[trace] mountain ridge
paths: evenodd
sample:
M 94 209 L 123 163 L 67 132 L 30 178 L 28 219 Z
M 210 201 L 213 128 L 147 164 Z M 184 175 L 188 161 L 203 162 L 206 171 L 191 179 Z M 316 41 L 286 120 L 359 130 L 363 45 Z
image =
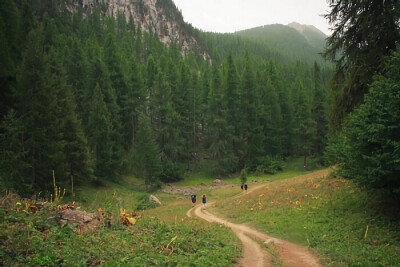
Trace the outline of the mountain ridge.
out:
M 152 33 L 158 40 L 169 46 L 173 41 L 180 47 L 182 55 L 186 55 L 191 52 L 200 52 L 205 60 L 208 60 L 210 57 L 206 51 L 202 48 L 201 41 L 195 33 L 196 31 L 191 25 L 185 22 L 181 13 L 172 0 L 85 0 L 67 0 L 67 7 L 72 12 L 80 7 L 86 15 L 92 12 L 95 8 L 100 8 L 103 14 L 107 16 L 117 18 L 118 14 L 122 14 L 127 22 L 132 19 L 136 26 L 140 25 L 142 31 Z
M 299 30 L 287 25 L 279 24 L 270 24 L 236 32 L 233 34 L 245 38 L 261 41 L 271 48 L 281 51 L 293 59 L 311 63 L 315 61 L 322 62 L 322 58 L 320 54 L 323 52 L 325 44 L 324 36 L 316 34 L 311 34 L 313 30 L 305 30 L 306 34 L 301 33 Z
M 293 22 L 286 25 L 296 30 L 306 38 L 311 45 L 319 49 L 324 48 L 325 46 L 325 39 L 328 37 L 323 32 L 316 27 L 312 25 L 308 25 L 302 24 L 295 22 Z

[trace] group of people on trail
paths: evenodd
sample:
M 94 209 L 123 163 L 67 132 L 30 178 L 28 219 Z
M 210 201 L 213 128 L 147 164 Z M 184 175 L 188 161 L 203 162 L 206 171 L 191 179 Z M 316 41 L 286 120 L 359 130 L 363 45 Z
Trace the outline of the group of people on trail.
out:
M 196 202 L 196 196 L 197 195 L 193 194 L 191 196 L 192 204 L 192 206 L 193 208 Z M 203 206 L 205 209 L 206 203 L 206 195 L 204 194 L 202 196 L 202 200 Z
M 197 200 L 197 198 L 196 194 L 192 194 L 191 197 L 192 203 L 192 207 L 194 207 Z M 203 208 L 207 207 L 206 206 L 206 195 L 204 194 L 203 193 L 202 198 Z M 248 187 L 247 184 L 241 184 L 241 188 L 243 192 L 243 189 L 247 191 Z

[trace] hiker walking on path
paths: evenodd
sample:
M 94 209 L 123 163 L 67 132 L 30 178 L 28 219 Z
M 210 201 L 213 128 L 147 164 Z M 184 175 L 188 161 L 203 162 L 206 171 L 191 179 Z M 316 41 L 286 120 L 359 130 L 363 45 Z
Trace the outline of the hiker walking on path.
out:
M 193 194 L 191 196 L 192 204 L 192 206 L 193 208 L 196 202 L 196 196 L 197 195 Z
M 202 198 L 203 208 L 207 207 L 206 206 L 206 195 L 204 194 L 203 193 Z

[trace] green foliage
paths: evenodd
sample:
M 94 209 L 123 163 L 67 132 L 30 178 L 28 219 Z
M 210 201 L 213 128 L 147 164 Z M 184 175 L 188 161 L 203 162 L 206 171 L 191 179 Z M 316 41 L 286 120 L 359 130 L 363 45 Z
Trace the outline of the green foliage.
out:
M 240 36 L 202 33 L 182 22 L 185 33 L 197 39 L 201 47 L 212 56 L 212 66 L 203 54 L 195 52 L 182 56 L 179 45 L 172 43 L 168 48 L 151 34 L 141 29 L 140 22 L 126 21 L 121 13 L 115 19 L 104 16 L 107 6 L 102 4 L 93 9 L 90 14 L 78 6 L 72 15 L 64 4 L 56 5 L 51 1 L 24 1 L 16 3 L 7 0 L 0 4 L 0 25 L 1 53 L 0 81 L 3 87 L 0 93 L 1 147 L 0 154 L 5 163 L 0 166 L 3 184 L 16 188 L 26 195 L 35 190 L 51 189 L 51 173 L 54 169 L 61 184 L 68 184 L 72 176 L 78 184 L 95 180 L 100 184 L 107 184 L 108 180 L 118 181 L 123 174 L 135 173 L 149 184 L 157 185 L 159 179 L 170 182 L 182 179 L 184 171 L 193 171 L 203 159 L 213 159 L 212 170 L 216 175 L 228 175 L 246 167 L 255 170 L 266 156 L 291 156 L 299 153 L 293 149 L 299 146 L 299 121 L 295 120 L 293 107 L 297 104 L 297 89 L 292 89 L 295 80 L 304 85 L 309 108 L 320 111 L 327 94 L 323 89 L 330 71 L 324 67 L 313 72 L 310 65 L 298 62 L 260 41 L 246 40 Z M 313 118 L 320 130 L 309 146 L 308 155 L 320 153 L 324 146 L 324 113 Z M 168 18 L 183 19 L 171 0 L 156 5 L 164 9 Z M 144 3 L 136 3 L 137 8 L 144 13 Z M 140 116 L 146 117 L 147 123 L 140 122 Z M 142 150 L 152 142 L 150 151 Z
M 340 129 L 347 114 L 351 112 L 354 108 L 363 102 L 363 96 L 368 92 L 368 88 L 373 76 L 382 72 L 384 58 L 397 50 L 396 47 L 400 40 L 400 32 L 398 23 L 400 16 L 400 3 L 397 1 L 384 1 L 376 0 L 370 1 L 364 0 L 360 1 L 345 0 L 341 1 L 329 1 L 330 5 L 331 11 L 325 16 L 333 27 L 333 33 L 327 40 L 327 48 L 324 54 L 325 58 L 333 61 L 336 65 L 336 71 L 332 86 L 337 93 L 334 103 L 334 115 L 331 120 L 331 127 L 335 130 Z
M 139 128 L 137 134 L 137 142 L 135 146 L 135 160 L 136 168 L 140 176 L 144 178 L 146 186 L 150 187 L 156 185 L 158 181 L 160 175 L 161 169 L 159 154 L 157 145 L 154 139 L 152 131 L 150 127 L 150 123 L 148 118 L 141 116 L 139 119 Z
M 275 174 L 279 171 L 282 171 L 284 166 L 283 161 L 279 156 L 273 156 L 267 155 L 261 159 L 259 165 L 256 167 L 255 172 L 256 175 L 271 174 Z
M 171 161 L 167 161 L 162 163 L 162 172 L 160 177 L 161 181 L 166 182 L 177 182 L 181 180 L 183 180 L 184 176 L 182 168 L 180 165 Z
M 67 225 L 61 228 L 55 221 L 47 218 L 54 217 L 54 213 L 42 210 L 33 215 L 0 208 L 0 237 L 2 241 L 0 247 L 3 265 L 47 266 L 52 265 L 82 265 L 101 264 L 105 266 L 126 265 L 153 265 L 180 266 L 188 264 L 214 266 L 226 266 L 232 264 L 239 253 L 235 238 L 226 228 L 216 225 L 205 226 L 195 221 L 167 224 L 155 218 L 139 218 L 134 226 L 127 227 L 123 225 L 116 227 L 101 226 L 95 233 L 86 233 L 82 235 L 77 234 L 74 227 Z
M 400 145 L 399 126 L 400 118 L 399 101 L 400 97 L 399 92 L 399 86 L 400 78 L 398 71 L 400 64 L 400 53 L 394 53 L 392 57 L 388 58 L 384 76 L 376 76 L 368 94 L 366 95 L 364 104 L 360 105 L 349 117 L 342 132 L 337 139 L 332 140 L 328 151 L 335 156 L 342 175 L 370 188 L 384 189 L 393 194 L 400 194 L 400 173 L 399 164 L 400 156 L 399 152 Z

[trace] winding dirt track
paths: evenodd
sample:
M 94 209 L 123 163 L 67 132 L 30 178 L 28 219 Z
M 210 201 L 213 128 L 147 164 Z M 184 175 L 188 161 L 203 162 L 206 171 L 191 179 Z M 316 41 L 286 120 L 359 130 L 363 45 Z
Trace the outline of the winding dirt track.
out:
M 252 228 L 245 225 L 232 223 L 217 217 L 209 212 L 200 205 L 198 205 L 188 211 L 186 216 L 191 217 L 195 216 L 210 222 L 215 222 L 226 226 L 232 229 L 232 231 L 236 234 L 243 244 L 243 254 L 241 259 L 237 266 L 249 266 L 253 267 L 260 266 L 272 266 L 271 262 L 271 258 L 265 249 L 264 249 L 255 241 L 251 238 L 257 239 L 267 244 L 272 243 L 274 244 L 277 250 L 279 260 L 286 266 L 301 267 L 317 267 L 322 266 L 317 258 L 313 255 L 305 248 L 286 241 L 271 237 Z M 248 194 L 265 185 L 263 185 L 252 189 Z M 241 195 L 233 197 L 235 198 Z M 208 204 L 212 205 L 213 203 Z

